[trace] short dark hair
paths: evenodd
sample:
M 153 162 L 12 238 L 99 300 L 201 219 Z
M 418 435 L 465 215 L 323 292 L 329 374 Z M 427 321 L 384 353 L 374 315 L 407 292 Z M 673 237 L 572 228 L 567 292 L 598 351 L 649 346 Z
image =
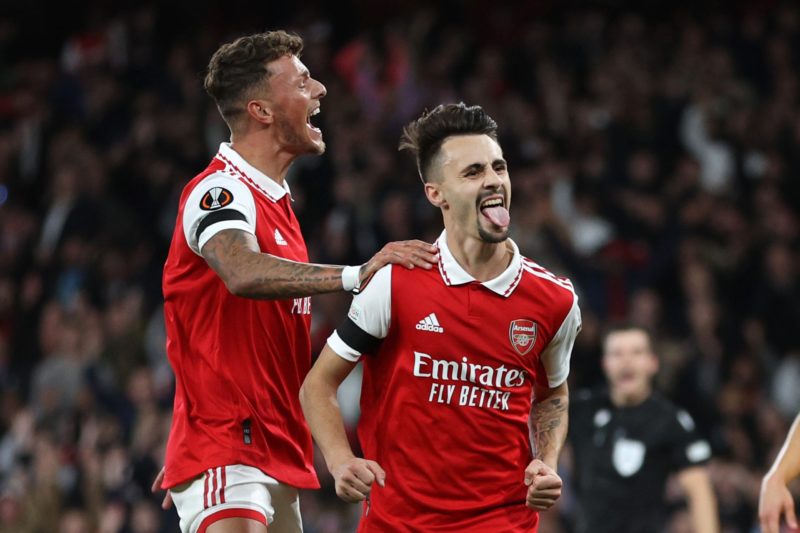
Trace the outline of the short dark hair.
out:
M 654 348 L 653 344 L 654 340 L 654 336 L 650 328 L 641 324 L 631 321 L 616 321 L 607 326 L 603 331 L 602 339 L 603 353 L 605 353 L 605 347 L 608 339 L 612 334 L 631 331 L 638 331 L 644 333 L 647 338 L 651 352 L 654 352 Z
M 399 146 L 399 150 L 410 150 L 415 156 L 419 174 L 423 182 L 427 183 L 429 179 L 430 164 L 447 138 L 460 135 L 476 135 L 485 134 L 497 142 L 497 123 L 479 106 L 468 106 L 461 102 L 456 104 L 439 105 L 431 111 L 424 112 L 421 116 L 404 127 Z
M 204 82 L 204 87 L 208 94 L 214 99 L 221 114 L 229 126 L 237 114 L 244 111 L 241 100 L 252 88 L 272 75 L 266 64 L 287 55 L 300 56 L 303 48 L 303 41 L 299 36 L 280 30 L 276 30 L 241 37 L 232 42 L 224 44 L 215 52 L 210 60 Z

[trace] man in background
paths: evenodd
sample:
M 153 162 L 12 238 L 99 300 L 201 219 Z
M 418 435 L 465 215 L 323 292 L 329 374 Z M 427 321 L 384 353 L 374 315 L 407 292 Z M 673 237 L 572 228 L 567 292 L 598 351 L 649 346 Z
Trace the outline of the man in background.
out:
M 569 440 L 573 452 L 575 469 L 573 475 L 578 505 L 577 532 L 582 533 L 654 533 L 663 530 L 668 515 L 664 500 L 664 493 L 668 475 L 675 474 L 686 495 L 694 531 L 698 533 L 716 533 L 719 529 L 716 501 L 705 465 L 711 455 L 709 444 L 697 435 L 692 417 L 653 390 L 652 380 L 659 368 L 658 356 L 653 352 L 650 334 L 639 326 L 620 326 L 609 331 L 604 340 L 602 366 L 608 382 L 608 389 L 580 392 L 571 400 Z

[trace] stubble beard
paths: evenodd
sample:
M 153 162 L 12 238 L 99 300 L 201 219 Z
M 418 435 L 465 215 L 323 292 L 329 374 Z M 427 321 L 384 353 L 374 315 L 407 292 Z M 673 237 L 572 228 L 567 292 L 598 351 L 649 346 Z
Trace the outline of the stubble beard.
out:
M 285 148 L 298 155 L 322 155 L 325 151 L 326 146 L 324 141 L 316 143 L 310 139 L 307 132 L 308 126 L 304 124 L 302 133 L 298 132 L 291 124 L 287 117 L 281 116 L 277 123 L 280 135 L 281 142 Z
M 505 241 L 509 238 L 509 232 L 508 228 L 504 229 L 500 234 L 493 233 L 487 230 L 481 226 L 480 221 L 477 221 L 477 225 L 479 237 L 485 242 L 493 244 L 501 243 Z

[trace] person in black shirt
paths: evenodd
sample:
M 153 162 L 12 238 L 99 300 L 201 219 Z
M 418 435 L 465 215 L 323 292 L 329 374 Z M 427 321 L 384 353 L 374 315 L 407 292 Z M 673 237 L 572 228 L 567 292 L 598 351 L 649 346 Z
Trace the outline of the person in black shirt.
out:
M 569 436 L 574 458 L 574 485 L 578 502 L 577 532 L 656 533 L 664 529 L 668 516 L 663 496 L 668 475 L 675 473 L 686 495 L 694 530 L 698 533 L 717 533 L 719 529 L 716 501 L 705 465 L 712 454 L 708 443 L 697 435 L 692 418 L 654 390 L 652 380 L 659 366 L 648 332 L 635 326 L 612 329 L 605 338 L 602 365 L 609 385 L 608 389 L 580 392 L 570 402 L 570 419 Z

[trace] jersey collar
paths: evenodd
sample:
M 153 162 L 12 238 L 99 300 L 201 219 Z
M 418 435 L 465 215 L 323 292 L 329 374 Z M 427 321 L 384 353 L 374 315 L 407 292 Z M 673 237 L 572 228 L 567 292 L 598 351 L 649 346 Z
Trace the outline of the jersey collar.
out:
M 231 147 L 230 143 L 221 143 L 217 157 L 226 165 L 226 169 L 236 175 L 261 192 L 274 202 L 280 200 L 284 195 L 289 194 L 291 199 L 291 192 L 287 180 L 284 179 L 283 185 L 281 185 L 251 165 L 237 152 Z
M 506 297 L 510 296 L 521 280 L 523 268 L 522 258 L 517 245 L 513 240 L 508 239 L 513 251 L 512 259 L 507 269 L 494 279 L 481 283 L 483 286 L 501 296 Z M 454 257 L 448 247 L 445 229 L 436 241 L 439 249 L 439 270 L 445 284 L 449 286 L 460 285 L 476 281 L 474 277 L 464 270 Z

